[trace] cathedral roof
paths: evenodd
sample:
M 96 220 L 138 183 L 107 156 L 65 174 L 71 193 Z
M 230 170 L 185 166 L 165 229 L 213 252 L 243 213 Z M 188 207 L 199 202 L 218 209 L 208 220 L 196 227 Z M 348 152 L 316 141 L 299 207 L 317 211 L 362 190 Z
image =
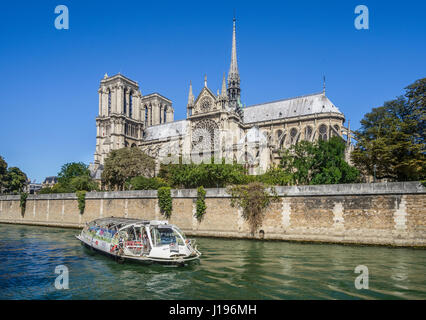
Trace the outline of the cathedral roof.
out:
M 321 93 L 313 94 L 266 103 L 249 106 L 243 109 L 244 115 L 244 123 L 250 123 L 275 120 L 313 114 L 328 113 L 330 112 L 342 114 L 338 108 L 327 98 L 323 92 Z
M 176 121 L 152 126 L 148 127 L 145 131 L 145 136 L 144 141 L 159 140 L 174 137 L 181 135 L 185 135 L 187 131 L 187 126 L 188 120 L 181 120 L 180 121 Z

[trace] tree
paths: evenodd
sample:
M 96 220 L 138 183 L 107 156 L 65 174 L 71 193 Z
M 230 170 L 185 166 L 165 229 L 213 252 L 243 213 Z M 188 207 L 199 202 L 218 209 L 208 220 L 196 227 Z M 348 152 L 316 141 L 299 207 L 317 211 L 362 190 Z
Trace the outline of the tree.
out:
M 71 162 L 73 163 L 68 163 L 63 165 L 61 168 L 60 172 L 58 174 L 58 182 L 64 184 L 64 185 L 69 184 L 72 178 L 76 177 L 85 176 L 90 177 L 90 172 L 87 165 L 81 162 Z
M 96 182 L 89 176 L 85 175 L 80 175 L 82 176 L 77 176 L 72 178 L 68 184 L 71 191 L 71 192 L 84 191 L 91 191 L 98 190 L 98 186 Z
M 305 185 L 310 183 L 312 179 L 314 162 L 317 151 L 317 146 L 313 143 L 306 141 L 301 141 L 282 152 L 281 158 L 280 165 L 284 170 L 291 178 L 293 184 Z
M 292 146 L 287 150 L 283 152 L 280 164 L 281 168 L 291 177 L 293 184 L 299 185 L 351 183 L 358 181 L 359 173 L 357 169 L 349 165 L 345 160 L 345 150 L 346 146 L 343 140 L 339 137 L 333 137 L 327 141 L 319 141 L 314 143 L 305 141 L 302 141 Z
M 395 181 L 421 180 L 426 178 L 426 146 L 425 142 L 426 130 L 426 102 L 425 98 L 426 86 L 426 78 L 417 81 L 406 88 L 405 96 L 401 96 L 394 100 L 385 102 L 383 106 L 378 108 L 373 108 L 372 112 L 366 114 L 361 121 L 361 128 L 355 134 L 357 144 L 352 154 L 352 161 L 365 175 L 373 175 L 375 165 L 377 178 L 382 179 L 384 178 Z
M 120 148 L 122 149 L 117 149 L 110 152 L 104 163 L 104 169 L 102 175 L 102 181 L 104 185 L 110 188 L 116 188 L 120 190 L 123 190 L 125 183 L 132 178 L 138 176 L 153 177 L 155 170 L 155 164 L 154 159 L 145 154 L 138 148 Z
M 345 160 L 345 150 L 346 146 L 340 137 L 333 137 L 328 141 L 319 141 L 317 144 L 317 149 L 315 153 L 314 161 L 312 170 L 314 173 L 312 177 L 311 184 L 329 184 L 350 183 L 357 182 L 359 178 L 359 171 L 355 168 L 349 165 Z
M 58 175 L 58 183 L 51 187 L 47 187 L 43 188 L 39 191 L 39 194 L 58 193 L 74 193 L 78 191 L 91 191 L 98 190 L 98 186 L 96 182 L 91 178 L 90 173 L 87 165 L 81 162 L 71 162 L 63 165 Z
M 10 167 L 7 172 L 6 187 L 6 192 L 15 194 L 23 192 L 25 187 L 27 184 L 28 179 L 25 173 L 20 170 L 19 168 L 15 167 Z
M 7 174 L 7 164 L 3 157 L 0 156 L 0 194 L 2 193 L 6 186 Z

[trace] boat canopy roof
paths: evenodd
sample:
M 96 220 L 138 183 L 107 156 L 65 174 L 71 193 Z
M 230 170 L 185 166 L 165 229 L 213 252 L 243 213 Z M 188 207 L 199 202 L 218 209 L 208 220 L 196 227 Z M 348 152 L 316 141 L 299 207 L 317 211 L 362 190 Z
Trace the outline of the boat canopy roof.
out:
M 117 228 L 121 228 L 128 225 L 132 225 L 136 224 L 141 225 L 164 226 L 173 227 L 170 225 L 168 225 L 168 221 L 149 220 L 137 219 L 126 218 L 120 217 L 107 217 L 105 218 L 101 218 L 93 220 L 90 224 L 95 224 L 102 227 L 112 228 L 117 227 Z

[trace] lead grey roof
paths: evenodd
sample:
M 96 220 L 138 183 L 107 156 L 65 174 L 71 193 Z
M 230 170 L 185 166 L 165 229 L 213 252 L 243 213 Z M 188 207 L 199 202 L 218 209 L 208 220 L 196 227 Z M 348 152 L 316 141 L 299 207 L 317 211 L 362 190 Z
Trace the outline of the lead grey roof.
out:
M 153 140 L 164 139 L 171 137 L 175 137 L 181 135 L 185 135 L 187 131 L 187 126 L 188 120 L 181 120 L 179 121 L 171 122 L 152 126 L 148 127 L 145 131 L 145 135 L 144 140 L 147 141 Z
M 249 123 L 274 120 L 278 119 L 287 118 L 312 114 L 325 113 L 333 112 L 342 114 L 338 108 L 326 97 L 324 93 L 317 93 L 314 94 L 267 103 L 250 106 L 243 109 L 244 115 L 244 123 Z

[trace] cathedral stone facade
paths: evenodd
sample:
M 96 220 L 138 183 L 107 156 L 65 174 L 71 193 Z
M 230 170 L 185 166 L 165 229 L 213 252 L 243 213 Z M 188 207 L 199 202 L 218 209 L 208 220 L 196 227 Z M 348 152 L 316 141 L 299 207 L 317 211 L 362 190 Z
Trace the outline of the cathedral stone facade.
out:
M 111 150 L 127 147 L 137 147 L 156 159 L 158 169 L 160 163 L 192 162 L 209 161 L 213 156 L 215 160 L 225 159 L 230 162 L 236 161 L 245 165 L 251 174 L 259 174 L 279 163 L 279 151 L 302 140 L 313 141 L 320 139 L 326 140 L 333 136 L 339 136 L 346 139 L 348 154 L 351 149 L 350 138 L 350 129 L 344 127 L 345 117 L 325 94 L 325 89 L 321 92 L 293 98 L 244 107 L 241 103 L 240 77 L 237 60 L 236 27 L 234 18 L 233 27 L 231 61 L 227 78 L 223 74 L 222 89 L 215 94 L 208 88 L 206 76 L 203 88 L 195 99 L 190 83 L 187 107 L 187 116 L 185 120 L 174 121 L 174 111 L 171 100 L 157 93 L 142 95 L 138 83 L 120 74 L 110 77 L 106 74 L 101 82 L 99 91 L 99 115 L 96 119 L 97 130 L 96 149 L 92 170 L 98 179 L 105 160 Z

